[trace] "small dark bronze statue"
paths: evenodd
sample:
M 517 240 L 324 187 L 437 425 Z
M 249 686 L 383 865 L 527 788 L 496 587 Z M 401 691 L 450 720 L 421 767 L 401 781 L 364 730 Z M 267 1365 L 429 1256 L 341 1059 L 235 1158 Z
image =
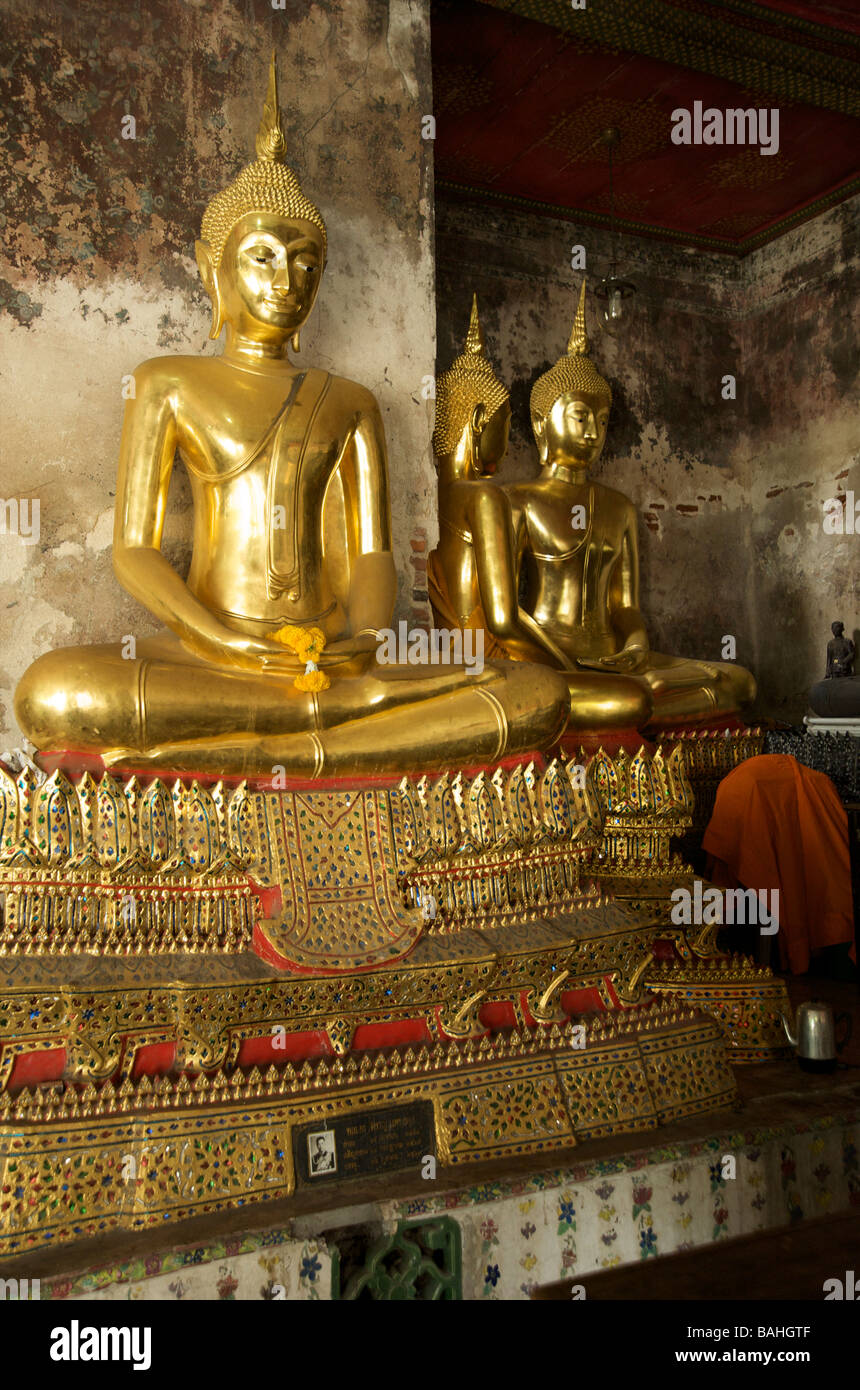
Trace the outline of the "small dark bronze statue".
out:
M 855 643 L 844 635 L 844 623 L 835 620 L 830 627 L 833 635 L 827 646 L 826 674 L 824 679 L 816 684 L 810 691 L 809 700 L 812 709 L 819 717 L 834 720 L 852 720 L 860 718 L 860 683 L 854 677 Z
M 844 624 L 840 621 L 834 621 L 831 626 L 833 636 L 827 645 L 827 658 L 825 678 L 838 677 L 850 677 L 854 675 L 853 665 L 855 654 L 855 647 L 854 642 L 844 636 Z

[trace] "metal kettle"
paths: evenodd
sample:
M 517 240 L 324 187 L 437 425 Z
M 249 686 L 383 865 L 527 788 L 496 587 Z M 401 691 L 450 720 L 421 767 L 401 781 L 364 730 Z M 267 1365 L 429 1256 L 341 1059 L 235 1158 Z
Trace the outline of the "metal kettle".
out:
M 785 1014 L 780 1014 L 788 1042 L 796 1049 L 798 1060 L 816 1070 L 831 1070 L 835 1068 L 837 1057 L 836 1026 L 831 1006 L 819 1000 L 803 1001 L 797 1008 L 797 1032 L 793 1033 Z M 839 1021 L 845 1020 L 849 1026 L 848 1031 L 850 1037 L 851 1015 L 839 1014 Z M 848 1040 L 847 1035 L 840 1045 L 840 1050 Z

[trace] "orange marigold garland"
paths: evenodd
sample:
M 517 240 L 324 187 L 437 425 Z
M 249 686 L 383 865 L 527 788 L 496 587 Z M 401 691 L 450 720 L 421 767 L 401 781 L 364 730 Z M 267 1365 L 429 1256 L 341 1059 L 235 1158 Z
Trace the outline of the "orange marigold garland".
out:
M 329 688 L 331 683 L 328 675 L 318 668 L 316 664 L 326 645 L 325 634 L 318 628 L 306 628 L 296 625 L 286 625 L 274 634 L 274 639 L 291 650 L 302 660 L 306 662 L 305 671 L 294 678 L 294 686 L 297 690 L 307 693 L 316 693 Z

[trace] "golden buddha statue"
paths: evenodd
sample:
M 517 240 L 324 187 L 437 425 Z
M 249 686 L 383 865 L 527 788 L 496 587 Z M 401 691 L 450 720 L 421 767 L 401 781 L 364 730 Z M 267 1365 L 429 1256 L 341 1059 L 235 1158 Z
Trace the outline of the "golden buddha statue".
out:
M 226 343 L 220 357 L 173 356 L 148 360 L 135 373 L 135 397 L 127 402 L 119 462 L 113 552 L 115 573 L 124 587 L 166 626 L 155 638 L 138 641 L 133 653 L 118 644 L 65 649 L 42 656 L 26 672 L 16 692 L 15 711 L 25 735 L 39 748 L 100 754 L 105 765 L 205 773 L 266 774 L 277 768 L 302 778 L 483 763 L 552 743 L 565 724 L 567 691 L 563 679 L 547 669 L 389 666 L 376 660 L 378 634 L 391 623 L 396 585 L 391 545 L 386 450 L 380 412 L 373 394 L 360 385 L 318 369 L 299 370 L 286 355 L 312 310 L 325 266 L 327 243 L 324 221 L 286 164 L 273 55 L 267 98 L 256 144 L 257 157 L 206 209 L 196 250 L 200 273 L 212 301 L 212 339 L 226 326 Z M 186 581 L 160 553 L 169 481 L 177 449 L 189 473 L 194 508 L 193 553 Z
M 652 705 L 646 688 L 639 681 L 623 676 L 595 675 L 580 670 L 546 629 L 518 605 L 518 578 L 512 514 L 507 494 L 487 479 L 494 475 L 506 451 L 511 412 L 509 394 L 488 361 L 475 296 L 463 352 L 437 381 L 433 445 L 437 463 L 440 540 L 428 562 L 428 588 L 436 621 L 449 628 L 484 630 L 487 656 L 542 662 L 561 668 L 569 684 L 571 729 L 635 727 L 647 720 Z
M 483 479 L 494 475 L 507 447 L 511 412 L 509 394 L 487 359 L 476 299 L 473 295 L 470 323 L 463 352 L 437 380 L 433 446 L 436 459 L 438 486 L 439 544 L 428 558 L 428 587 L 435 620 L 445 628 L 482 631 L 486 656 L 528 660 L 544 642 L 539 627 L 518 609 L 511 509 L 505 493 Z
M 737 710 L 755 697 L 755 681 L 746 669 L 731 663 L 683 659 L 651 650 L 639 604 L 639 572 L 636 510 L 628 497 L 589 478 L 589 468 L 597 462 L 604 447 L 612 400 L 610 387 L 591 362 L 585 320 L 585 281 L 566 354 L 535 382 L 531 395 L 531 422 L 540 454 L 541 472 L 537 480 L 505 488 L 511 503 L 520 562 L 524 565 L 527 585 L 526 606 L 536 622 L 576 667 L 606 673 L 606 677 L 631 676 L 647 688 L 654 706 L 646 725 L 655 729 L 696 722 Z M 601 724 L 601 701 L 597 699 L 593 709 L 594 726 Z M 580 711 L 580 723 L 587 726 L 587 713 Z

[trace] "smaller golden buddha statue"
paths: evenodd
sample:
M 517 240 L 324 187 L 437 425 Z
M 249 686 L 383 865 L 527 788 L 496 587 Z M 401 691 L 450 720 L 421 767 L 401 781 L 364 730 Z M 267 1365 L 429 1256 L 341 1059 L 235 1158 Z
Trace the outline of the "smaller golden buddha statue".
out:
M 544 662 L 562 669 L 568 682 L 571 708 L 569 727 L 582 730 L 638 726 L 650 713 L 650 698 L 642 683 L 624 676 L 599 676 L 579 670 L 549 632 L 518 604 L 518 578 L 511 506 L 505 492 L 490 481 L 506 453 L 511 412 L 509 393 L 488 362 L 475 295 L 463 352 L 437 382 L 433 446 L 437 461 L 440 539 L 428 562 L 428 584 L 435 620 L 448 628 L 483 630 L 485 653 L 491 657 Z
M 604 448 L 612 401 L 611 389 L 590 360 L 585 315 L 585 281 L 566 353 L 536 381 L 531 394 L 531 421 L 540 456 L 541 472 L 536 480 L 506 487 L 511 502 L 519 556 L 525 568 L 527 587 L 525 605 L 537 624 L 578 668 L 604 673 L 608 682 L 622 674 L 637 679 L 647 690 L 654 707 L 646 726 L 657 728 L 696 722 L 737 710 L 755 697 L 755 680 L 743 667 L 727 662 L 706 662 L 667 655 L 651 649 L 640 607 L 637 514 L 628 497 L 588 476 Z M 595 726 L 600 725 L 601 701 L 594 703 Z

